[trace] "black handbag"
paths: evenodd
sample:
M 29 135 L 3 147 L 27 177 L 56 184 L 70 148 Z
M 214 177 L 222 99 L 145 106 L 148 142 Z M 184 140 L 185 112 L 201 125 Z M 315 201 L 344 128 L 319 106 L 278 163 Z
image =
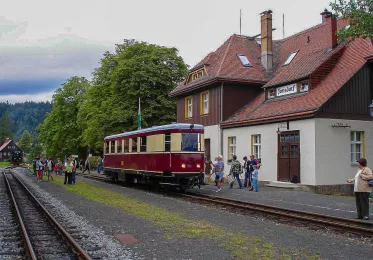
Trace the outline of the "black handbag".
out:
M 373 179 L 369 180 L 368 179 L 368 183 L 370 187 L 373 187 Z

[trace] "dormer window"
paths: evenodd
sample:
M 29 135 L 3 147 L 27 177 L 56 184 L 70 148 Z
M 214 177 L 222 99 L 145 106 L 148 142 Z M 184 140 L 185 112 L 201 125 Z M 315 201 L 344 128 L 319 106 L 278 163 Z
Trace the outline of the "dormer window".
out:
M 285 62 L 283 66 L 289 65 L 296 55 L 298 51 L 294 51 L 296 52 L 292 52 L 288 58 Z
M 244 67 L 251 67 L 251 65 L 248 59 L 245 55 L 241 54 L 237 54 L 237 56 L 239 59 L 241 63 Z
M 190 83 L 190 82 L 198 79 L 204 77 L 202 76 L 206 75 L 204 68 L 198 70 L 196 70 L 192 72 L 189 73 L 186 84 Z

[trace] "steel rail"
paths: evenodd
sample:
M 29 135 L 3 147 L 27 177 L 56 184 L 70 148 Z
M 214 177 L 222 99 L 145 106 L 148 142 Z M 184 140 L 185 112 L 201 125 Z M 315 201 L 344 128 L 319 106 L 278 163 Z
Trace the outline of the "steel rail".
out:
M 253 211 L 254 210 L 259 212 L 298 220 L 340 228 L 356 233 L 363 234 L 370 236 L 373 236 L 373 223 L 350 219 L 316 213 L 297 210 L 290 209 L 250 202 L 241 201 L 232 199 L 209 195 L 192 193 L 193 192 L 188 192 L 184 194 L 180 194 L 181 196 L 195 200 L 200 200 L 226 206 L 229 206 L 241 209 Z
M 196 200 L 204 201 L 221 205 L 233 207 L 245 210 L 255 211 L 285 218 L 289 218 L 300 221 L 322 225 L 326 227 L 332 227 L 349 231 L 354 233 L 363 234 L 369 236 L 373 236 L 373 223 L 339 217 L 328 215 L 285 208 L 251 202 L 247 202 L 243 201 L 226 198 L 210 195 L 198 194 L 191 192 L 187 192 L 185 193 L 171 193 L 174 195 Z M 96 176 L 88 174 L 80 174 L 81 177 L 92 179 L 105 182 L 110 180 L 108 178 Z
M 29 196 L 33 199 L 42 210 L 43 212 L 57 229 L 60 233 L 67 241 L 69 245 L 73 248 L 75 253 L 77 254 L 77 258 L 81 260 L 92 260 L 90 256 L 88 254 L 75 240 L 58 222 L 51 214 L 41 203 L 26 186 L 17 176 L 13 174 L 13 176 L 18 182 L 27 192 Z
M 6 186 L 11 196 L 11 201 L 15 210 L 17 221 L 21 229 L 26 249 L 26 254 L 33 260 L 37 260 L 37 257 L 34 249 L 31 242 L 27 231 L 21 214 L 12 189 L 7 177 L 5 171 L 3 171 L 3 175 L 5 180 Z

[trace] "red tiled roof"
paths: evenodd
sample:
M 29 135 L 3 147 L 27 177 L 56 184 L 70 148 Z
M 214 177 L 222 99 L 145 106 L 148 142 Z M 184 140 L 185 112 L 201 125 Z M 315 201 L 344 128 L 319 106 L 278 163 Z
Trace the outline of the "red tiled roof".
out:
M 309 93 L 301 94 L 295 96 L 291 96 L 281 99 L 263 102 L 264 98 L 264 92 L 236 113 L 221 125 L 223 126 L 227 126 L 238 123 L 243 123 L 261 119 L 262 120 L 268 120 L 278 116 L 290 117 L 297 113 L 303 113 L 307 111 L 311 113 L 315 112 L 337 92 L 355 73 L 359 71 L 366 62 L 365 57 L 371 53 L 372 43 L 369 39 L 357 39 L 347 45 L 338 61 L 324 79 L 319 82 L 317 86 L 313 86 Z
M 10 139 L 6 141 L 1 145 L 0 150 L 1 152 L 12 140 L 11 141 Z
M 181 94 L 189 92 L 212 82 L 213 81 L 238 81 L 242 82 L 264 84 L 268 81 L 266 72 L 260 62 L 260 47 L 255 40 L 244 36 L 234 34 L 215 51 L 209 54 L 200 62 L 189 71 L 193 71 L 204 66 L 207 76 L 202 77 L 187 84 L 183 80 L 170 94 L 170 96 L 177 96 Z M 236 54 L 242 54 L 246 56 L 252 66 L 250 67 L 243 67 Z
M 279 118 L 303 115 L 308 115 L 315 112 L 329 99 L 370 59 L 373 52 L 371 39 L 358 39 L 350 43 L 344 42 L 332 48 L 332 25 L 331 18 L 325 22 L 283 39 L 273 41 L 273 72 L 266 72 L 260 61 L 261 52 L 260 47 L 254 39 L 234 34 L 215 51 L 206 56 L 203 60 L 194 67 L 191 71 L 204 67 L 207 72 L 206 76 L 188 83 L 182 82 L 169 94 L 174 97 L 185 94 L 218 81 L 234 81 L 248 83 L 248 87 L 253 84 L 259 84 L 265 87 L 280 86 L 308 78 L 312 84 L 309 92 L 264 102 L 264 92 L 238 111 L 230 118 L 222 123 L 222 127 L 242 123 L 248 123 Z M 245 54 L 253 67 L 243 67 L 236 54 Z M 348 24 L 348 20 L 337 19 L 337 30 L 341 29 Z M 297 50 L 297 54 L 290 64 L 283 66 L 290 54 Z

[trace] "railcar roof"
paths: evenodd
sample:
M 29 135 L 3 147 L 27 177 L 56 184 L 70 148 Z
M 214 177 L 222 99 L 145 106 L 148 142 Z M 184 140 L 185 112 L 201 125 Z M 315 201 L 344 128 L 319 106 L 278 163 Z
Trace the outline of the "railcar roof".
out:
M 190 129 L 191 124 L 186 124 L 176 123 L 178 124 L 173 124 L 158 126 L 156 126 L 149 128 L 139 130 L 128 132 L 123 133 L 115 135 L 107 136 L 104 139 L 104 140 L 121 137 L 136 135 L 140 134 L 153 132 L 167 130 L 173 130 L 178 129 L 183 130 Z M 204 128 L 204 126 L 199 124 L 194 124 L 193 130 L 203 130 Z

